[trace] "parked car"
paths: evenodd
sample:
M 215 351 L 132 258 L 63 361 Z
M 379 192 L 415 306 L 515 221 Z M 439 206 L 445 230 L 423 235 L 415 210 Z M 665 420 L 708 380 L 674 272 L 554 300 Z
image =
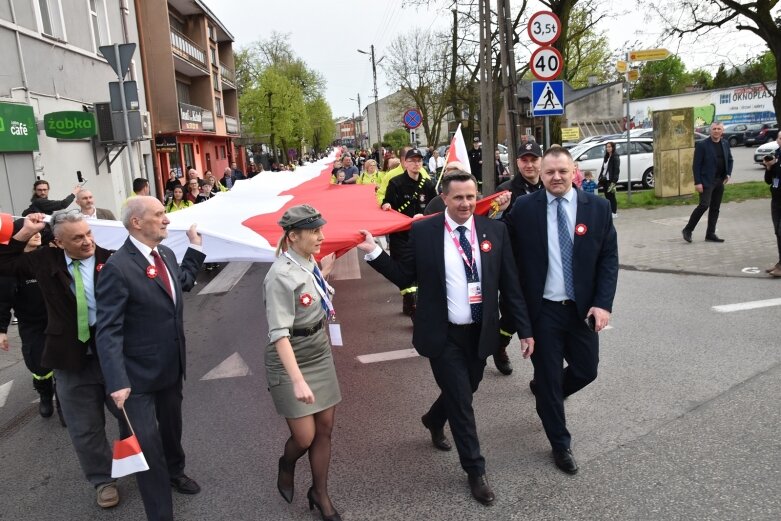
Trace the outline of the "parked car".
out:
M 637 138 L 630 141 L 631 151 L 631 169 L 633 182 L 641 182 L 644 188 L 654 188 L 653 157 L 653 140 L 649 138 Z M 589 170 L 593 172 L 595 180 L 598 176 L 604 160 L 606 140 L 578 145 L 570 150 L 571 155 L 578 164 L 581 171 Z M 621 162 L 619 178 L 619 184 L 624 185 L 628 184 L 626 158 L 626 142 L 615 141 L 616 151 L 619 157 L 624 156 Z
M 497 149 L 498 149 L 500 153 L 499 157 L 502 162 L 505 166 L 508 166 L 509 158 L 508 150 L 506 146 L 501 144 L 497 144 Z
M 694 139 L 695 143 L 703 140 L 709 137 L 707 134 L 701 133 L 697 131 L 695 131 L 694 134 Z
M 767 143 L 760 146 L 756 149 L 753 156 L 756 163 L 761 164 L 763 163 L 763 158 L 767 155 L 774 154 L 778 146 L 777 140 Z
M 730 124 L 724 126 L 724 132 L 721 138 L 727 140 L 731 147 L 744 144 L 745 134 L 748 129 L 748 124 Z
M 775 141 L 779 130 L 777 121 L 770 121 L 759 124 L 750 125 L 745 134 L 744 146 L 754 146 Z
M 604 135 L 593 135 L 595 136 L 590 136 L 585 138 L 581 140 L 578 144 L 579 145 L 595 142 L 604 140 L 607 137 Z

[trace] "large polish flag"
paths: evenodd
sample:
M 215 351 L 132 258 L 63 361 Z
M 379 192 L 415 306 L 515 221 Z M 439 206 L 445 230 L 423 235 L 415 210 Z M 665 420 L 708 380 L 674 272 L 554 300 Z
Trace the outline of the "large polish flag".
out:
M 135 434 L 129 437 L 121 440 L 114 440 L 112 467 L 111 474 L 111 478 L 120 478 L 135 473 L 149 470 L 149 467 L 141 449 Z
M 328 223 L 324 228 L 325 240 L 321 247 L 321 257 L 335 251 L 339 256 L 364 240 L 359 230 L 366 229 L 376 236 L 410 229 L 413 219 L 394 211 L 382 211 L 376 204 L 373 185 L 330 185 L 332 165 L 336 157 L 335 151 L 328 158 L 292 171 L 264 172 L 250 179 L 237 181 L 230 191 L 218 194 L 207 201 L 170 214 L 169 236 L 163 243 L 172 248 L 181 262 L 189 243 L 185 232 L 195 223 L 203 241 L 202 248 L 208 262 L 245 261 L 274 262 L 277 241 L 283 232 L 277 223 L 286 210 L 295 205 L 308 204 L 316 208 Z M 91 220 L 90 224 L 97 243 L 108 249 L 118 249 L 125 241 L 127 233 L 119 221 Z M 478 202 L 477 213 L 488 213 L 492 196 Z
M 461 162 L 467 172 L 472 173 L 471 170 L 467 149 L 461 129 L 461 124 L 459 123 L 450 144 L 445 162 L 447 164 L 454 161 L 458 161 Z

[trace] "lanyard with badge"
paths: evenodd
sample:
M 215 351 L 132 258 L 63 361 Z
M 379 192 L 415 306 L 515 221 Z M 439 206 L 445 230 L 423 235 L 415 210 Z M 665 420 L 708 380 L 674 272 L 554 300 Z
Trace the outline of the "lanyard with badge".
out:
M 314 272 L 309 270 L 304 267 L 295 259 L 288 254 L 288 252 L 283 252 L 286 257 L 300 268 L 311 276 L 314 281 L 317 291 L 325 304 L 325 308 L 329 329 L 329 335 L 331 339 L 331 344 L 335 346 L 342 346 L 343 344 L 340 326 L 336 320 L 334 307 L 328 293 L 333 291 L 325 280 L 315 262 Z
M 482 304 L 481 284 L 478 275 L 474 244 L 476 243 L 476 235 L 474 223 L 471 228 L 471 240 L 469 240 L 472 256 L 470 261 L 462 247 L 459 239 L 445 219 L 445 227 L 451 238 L 458 252 L 461 257 L 468 272 L 467 282 L 468 296 L 468 301 L 470 305 L 475 304 Z

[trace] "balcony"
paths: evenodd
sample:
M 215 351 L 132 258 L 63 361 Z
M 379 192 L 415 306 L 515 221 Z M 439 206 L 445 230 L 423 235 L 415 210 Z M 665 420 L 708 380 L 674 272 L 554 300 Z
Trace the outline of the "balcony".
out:
M 226 131 L 228 134 L 239 135 L 239 124 L 238 119 L 232 116 L 226 115 L 224 116 L 226 127 Z
M 220 62 L 220 73 L 223 83 L 228 87 L 232 89 L 236 88 L 235 72 L 227 67 L 224 63 Z
M 174 64 L 177 71 L 188 76 L 203 76 L 209 74 L 205 50 L 200 47 L 181 33 L 170 27 L 170 36 L 172 51 L 175 57 Z

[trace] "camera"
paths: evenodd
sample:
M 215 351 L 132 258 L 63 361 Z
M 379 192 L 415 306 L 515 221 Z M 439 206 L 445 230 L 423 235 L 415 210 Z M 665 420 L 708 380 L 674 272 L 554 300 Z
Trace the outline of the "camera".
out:
M 770 162 L 768 161 L 772 161 L 775 159 L 775 155 L 771 154 L 769 154 L 764 156 L 763 161 Z

